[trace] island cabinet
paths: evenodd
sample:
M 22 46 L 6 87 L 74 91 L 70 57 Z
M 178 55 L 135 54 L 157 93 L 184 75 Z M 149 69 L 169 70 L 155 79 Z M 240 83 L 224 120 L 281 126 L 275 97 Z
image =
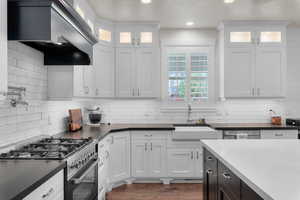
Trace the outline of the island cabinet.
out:
M 206 200 L 264 200 L 237 176 L 221 162 L 211 153 L 206 149 L 204 149 L 204 154 L 203 159 L 204 167 L 203 178 L 204 176 L 203 191 L 203 199 Z

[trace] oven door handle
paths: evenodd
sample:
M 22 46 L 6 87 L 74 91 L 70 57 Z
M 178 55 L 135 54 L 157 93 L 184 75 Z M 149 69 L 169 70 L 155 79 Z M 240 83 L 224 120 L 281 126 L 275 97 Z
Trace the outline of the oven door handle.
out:
M 98 157 L 93 164 L 91 164 L 89 168 L 78 178 L 72 178 L 71 181 L 75 184 L 80 184 L 87 174 L 99 163 L 100 159 Z

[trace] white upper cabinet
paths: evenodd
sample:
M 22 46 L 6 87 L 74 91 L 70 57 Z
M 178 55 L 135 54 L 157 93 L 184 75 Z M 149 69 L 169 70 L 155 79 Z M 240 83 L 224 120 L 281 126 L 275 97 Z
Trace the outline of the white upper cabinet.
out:
M 220 29 L 220 41 L 221 67 L 224 71 L 224 98 L 281 98 L 285 96 L 286 72 L 287 65 L 286 54 L 286 28 L 287 24 L 284 22 L 277 22 L 273 21 L 265 22 L 246 21 L 242 22 L 227 22 L 222 25 Z
M 129 47 L 125 48 L 117 48 L 116 51 L 116 89 L 116 93 L 117 97 L 138 98 L 153 98 L 158 96 L 159 84 L 159 63 L 157 53 L 157 49 L 144 47 L 142 48 L 132 48 Z
M 135 49 L 131 48 L 117 48 L 116 51 L 116 96 L 119 97 L 133 97 L 137 95 L 137 91 L 135 89 L 136 82 L 135 80 L 136 76 L 135 71 Z
M 147 25 L 139 24 L 117 24 L 116 27 L 115 37 L 116 39 L 116 46 L 119 47 L 150 47 L 157 46 L 158 44 L 158 25 L 156 24 L 145 24 Z
M 116 96 L 123 98 L 154 98 L 158 97 L 159 85 L 159 62 L 158 33 L 158 29 L 157 25 L 125 24 L 118 24 L 116 27 L 116 88 Z
M 114 75 L 115 71 L 114 64 L 114 50 L 113 48 L 104 46 L 100 44 L 96 44 L 94 48 L 94 62 L 95 72 L 94 76 L 95 82 L 95 97 L 114 97 L 115 95 L 115 79 Z
M 3 94 L 7 92 L 7 76 L 8 78 L 7 69 L 7 1 L 1 1 L 0 4 L 0 100 L 5 98 Z

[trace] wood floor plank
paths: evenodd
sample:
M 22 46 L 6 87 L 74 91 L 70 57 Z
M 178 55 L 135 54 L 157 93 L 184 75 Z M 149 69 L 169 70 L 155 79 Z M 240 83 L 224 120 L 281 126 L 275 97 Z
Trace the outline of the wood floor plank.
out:
M 158 184 L 133 184 L 131 185 L 124 185 L 115 189 L 111 192 L 107 194 L 107 200 L 202 200 L 202 184 L 172 184 L 168 185 Z

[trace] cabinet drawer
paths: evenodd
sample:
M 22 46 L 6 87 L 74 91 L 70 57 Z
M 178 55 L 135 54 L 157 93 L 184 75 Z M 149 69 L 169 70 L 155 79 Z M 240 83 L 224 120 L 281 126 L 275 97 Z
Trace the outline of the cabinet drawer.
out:
M 170 133 L 169 131 L 132 131 L 131 133 L 133 141 L 134 140 L 167 140 L 167 138 Z
M 214 171 L 217 171 L 217 164 L 218 162 L 216 157 L 208 151 L 209 150 L 204 149 L 204 162 L 206 167 L 209 168 Z
M 219 183 L 219 187 L 223 190 L 234 199 L 240 199 L 240 179 L 229 170 L 225 165 L 220 162 L 218 164 L 218 173 Z
M 261 138 L 264 139 L 298 139 L 298 130 L 263 130 L 261 133 Z
M 47 181 L 31 193 L 23 199 L 26 200 L 63 200 L 64 186 L 64 181 L 63 170 L 61 170 L 61 171 L 52 177 Z

